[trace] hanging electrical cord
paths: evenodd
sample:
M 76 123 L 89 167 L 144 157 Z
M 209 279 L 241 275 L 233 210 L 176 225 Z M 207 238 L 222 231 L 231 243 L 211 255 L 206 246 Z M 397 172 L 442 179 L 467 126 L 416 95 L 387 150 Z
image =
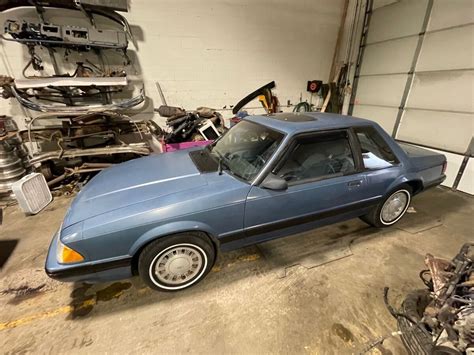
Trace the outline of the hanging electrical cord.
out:
M 293 111 L 294 112 L 311 112 L 312 110 L 312 104 L 311 106 L 308 102 L 302 101 L 304 102 L 300 102 L 294 106 Z
M 382 344 L 387 339 L 405 334 L 412 331 L 416 328 L 420 329 L 422 332 L 426 332 L 426 330 L 423 326 L 421 322 L 417 321 L 406 314 L 402 312 L 398 311 L 389 303 L 388 298 L 389 287 L 384 287 L 383 300 L 387 309 L 392 316 L 397 319 L 400 318 L 405 318 L 411 323 L 410 327 L 403 332 L 399 330 L 397 331 L 393 331 L 383 336 L 377 338 L 372 341 L 370 341 L 367 345 L 363 347 L 359 353 L 360 355 L 364 355 L 374 348 Z

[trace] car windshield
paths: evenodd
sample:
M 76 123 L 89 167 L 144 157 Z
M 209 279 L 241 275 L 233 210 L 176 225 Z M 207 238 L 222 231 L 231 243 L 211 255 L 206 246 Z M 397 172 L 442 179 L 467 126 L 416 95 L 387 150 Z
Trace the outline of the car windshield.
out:
M 284 135 L 267 127 L 248 121 L 241 121 L 224 134 L 222 137 L 209 147 L 212 156 L 219 162 L 222 169 L 227 169 L 234 175 L 247 181 L 253 180 L 257 175 L 276 150 L 282 140 Z

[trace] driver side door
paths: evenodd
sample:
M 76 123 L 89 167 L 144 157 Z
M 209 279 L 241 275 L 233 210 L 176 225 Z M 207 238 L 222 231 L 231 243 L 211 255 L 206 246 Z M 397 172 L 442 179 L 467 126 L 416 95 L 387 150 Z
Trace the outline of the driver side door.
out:
M 287 151 L 279 160 L 273 168 L 272 173 L 288 181 L 288 189 L 281 191 L 277 191 L 263 188 L 259 186 L 252 186 L 246 201 L 244 224 L 245 235 L 249 244 L 263 241 L 286 235 L 302 232 L 319 226 L 336 222 L 355 217 L 370 209 L 377 201 L 377 196 L 373 196 L 367 184 L 366 176 L 363 171 L 360 153 L 356 148 L 355 138 L 349 130 L 335 130 L 301 135 L 294 138 Z

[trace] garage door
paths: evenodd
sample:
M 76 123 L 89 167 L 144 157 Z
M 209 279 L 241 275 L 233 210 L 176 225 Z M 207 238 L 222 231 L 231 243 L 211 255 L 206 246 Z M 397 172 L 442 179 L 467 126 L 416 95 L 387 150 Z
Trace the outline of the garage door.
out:
M 386 1 L 373 1 L 358 71 L 354 83 L 355 92 L 350 110 L 354 116 L 365 117 L 376 121 L 397 139 L 438 151 L 446 155 L 448 159 L 447 179 L 444 185 L 474 194 L 474 145 L 473 141 L 474 125 L 474 2 L 470 0 L 448 0 Z

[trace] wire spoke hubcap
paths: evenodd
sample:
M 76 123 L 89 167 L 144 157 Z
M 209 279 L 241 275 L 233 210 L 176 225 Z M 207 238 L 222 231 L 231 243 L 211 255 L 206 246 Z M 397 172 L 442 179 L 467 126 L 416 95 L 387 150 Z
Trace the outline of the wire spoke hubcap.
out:
M 155 264 L 154 270 L 156 278 L 162 283 L 174 285 L 179 285 L 187 282 L 194 278 L 202 268 L 203 262 L 203 257 L 199 251 L 189 246 L 176 246 L 176 247 L 168 249 L 159 256 Z
M 403 214 L 407 205 L 408 201 L 408 197 L 405 192 L 399 191 L 390 196 L 384 204 L 382 208 L 381 215 L 383 222 L 389 223 L 394 221 Z

